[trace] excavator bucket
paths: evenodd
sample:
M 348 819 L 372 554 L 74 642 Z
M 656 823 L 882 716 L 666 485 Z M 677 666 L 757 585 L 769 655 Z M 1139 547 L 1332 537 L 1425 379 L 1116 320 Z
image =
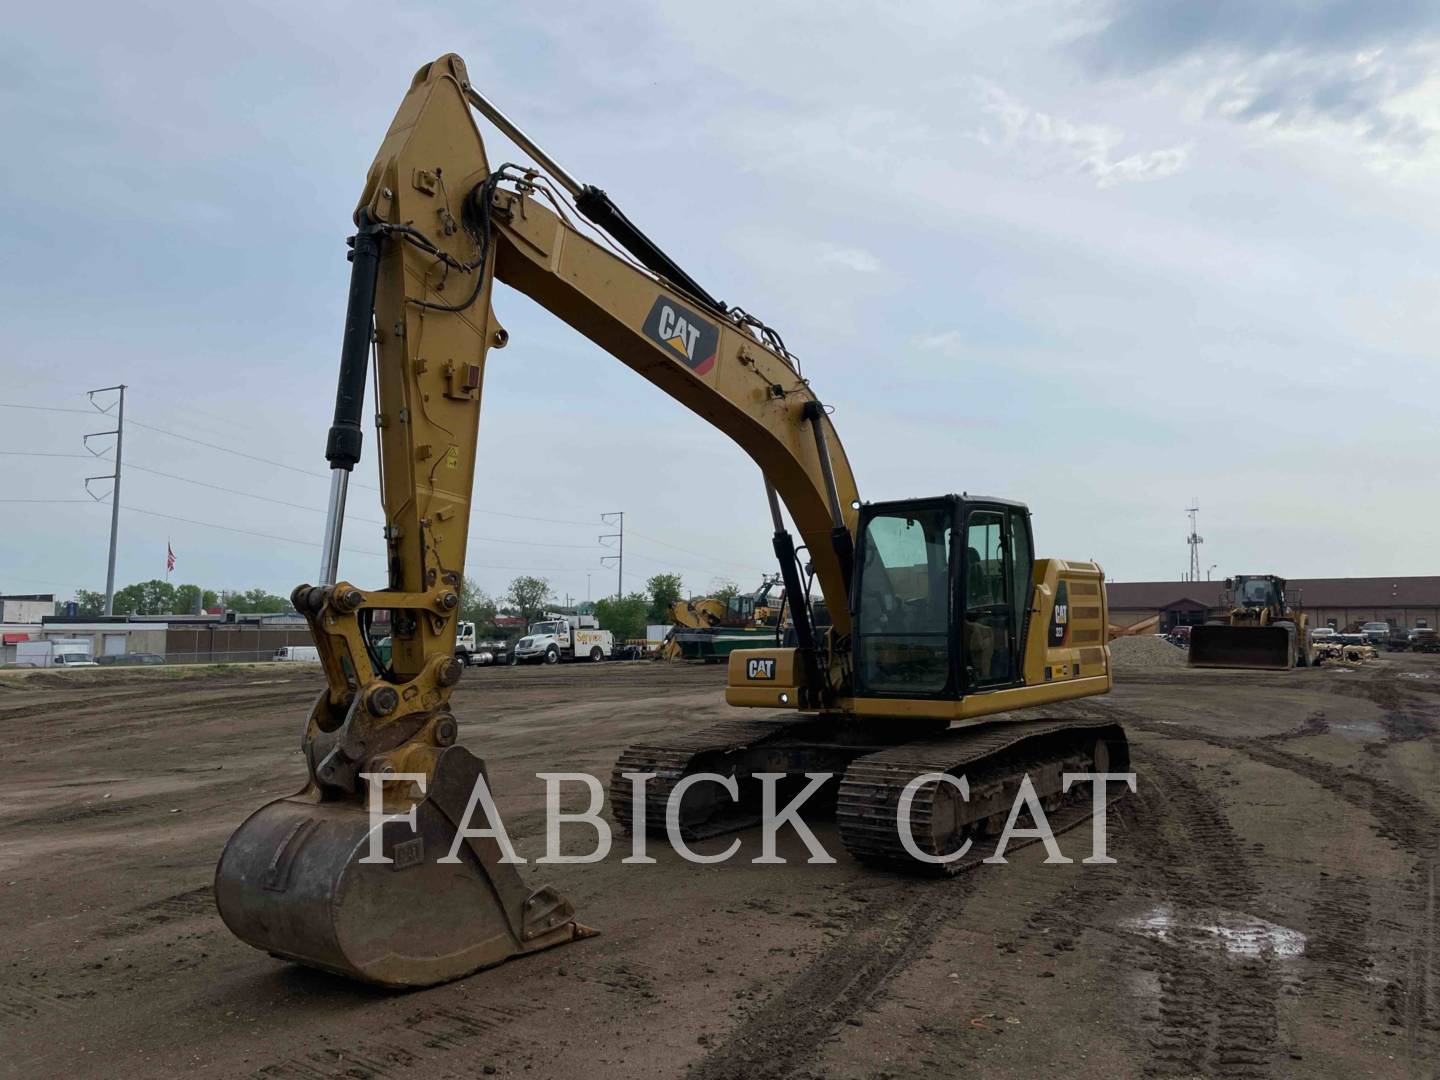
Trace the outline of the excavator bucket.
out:
M 457 978 L 514 957 L 594 934 L 576 921 L 573 905 L 552 889 L 527 890 L 513 864 L 501 862 L 501 850 L 493 837 L 465 837 L 456 845 L 457 832 L 491 827 L 479 805 L 466 824 L 465 815 L 476 780 L 485 775 L 481 761 L 460 746 L 442 750 L 426 795 L 415 805 L 415 829 L 402 819 L 383 825 L 380 847 L 386 862 L 369 862 L 372 822 L 363 800 L 323 801 L 314 787 L 263 806 L 234 833 L 223 852 L 214 879 L 217 904 L 225 924 L 241 939 L 278 957 L 388 987 L 421 987 Z
M 1294 628 L 1282 625 L 1257 626 L 1204 625 L 1192 627 L 1189 651 L 1189 666 L 1196 667 L 1270 669 L 1289 669 L 1293 664 L 1295 655 Z

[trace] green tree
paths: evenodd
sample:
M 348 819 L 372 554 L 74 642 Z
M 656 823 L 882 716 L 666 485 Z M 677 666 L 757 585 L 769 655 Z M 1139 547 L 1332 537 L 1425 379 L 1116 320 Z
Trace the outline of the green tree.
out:
M 265 589 L 256 587 L 242 592 L 228 590 L 222 593 L 221 599 L 225 606 L 238 612 L 247 613 L 274 614 L 285 612 L 290 606 L 287 599 L 270 593 Z
M 104 613 L 104 593 L 81 589 L 76 592 L 75 600 L 78 606 L 78 614 L 84 616 L 98 616 Z
M 595 614 L 601 628 L 611 631 L 617 643 L 628 639 L 643 638 L 651 599 L 644 594 L 636 592 L 618 600 L 611 598 L 595 601 Z
M 462 580 L 459 616 L 461 620 L 475 622 L 478 633 L 484 628 L 493 629 L 494 620 L 497 612 L 495 600 L 472 579 L 467 577 Z
M 215 592 L 208 590 L 202 590 L 199 586 L 192 584 L 182 584 L 175 588 L 174 605 L 171 613 L 183 615 L 194 613 L 196 602 L 198 597 L 202 609 L 218 605 L 218 597 Z
M 551 587 L 547 579 L 530 576 L 521 576 L 512 580 L 506 597 L 517 613 L 523 617 L 527 625 L 537 620 L 543 614 L 546 598 L 550 595 Z
M 724 578 L 717 578 L 712 586 L 708 596 L 727 602 L 739 594 L 740 590 L 738 585 L 732 580 Z
M 116 615 L 154 615 L 174 612 L 175 587 L 160 579 L 152 579 L 145 582 L 132 584 L 115 592 L 113 610 Z
M 681 599 L 683 592 L 683 584 L 680 574 L 658 573 L 649 578 L 646 583 L 650 601 L 647 616 L 650 623 L 669 623 L 669 608 Z

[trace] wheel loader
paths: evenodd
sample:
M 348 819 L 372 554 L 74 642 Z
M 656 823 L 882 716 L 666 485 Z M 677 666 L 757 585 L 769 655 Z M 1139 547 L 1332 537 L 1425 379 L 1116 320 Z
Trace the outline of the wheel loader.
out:
M 1285 580 L 1272 575 L 1242 575 L 1225 580 L 1221 604 L 1229 609 L 1225 619 L 1191 627 L 1189 665 L 1193 667 L 1275 669 L 1312 666 L 1316 661 L 1316 653 L 1309 634 L 1308 617 L 1287 601 Z
M 509 339 L 493 305 L 496 281 L 526 296 L 733 440 L 760 471 L 793 627 L 793 644 L 737 651 L 729 656 L 726 698 L 741 718 L 629 747 L 616 763 L 610 811 L 623 826 L 661 836 L 672 795 L 680 833 L 692 839 L 748 826 L 761 815 L 759 773 L 824 773 L 843 842 L 856 859 L 879 866 L 948 874 L 975 862 L 951 857 L 972 839 L 982 851 L 1027 779 L 1057 831 L 1088 818 L 1110 793 L 1063 782 L 1066 771 L 1124 771 L 1129 749 L 1123 729 L 1103 719 L 1012 717 L 1011 711 L 1107 693 L 1111 686 L 1103 573 L 1095 562 L 1036 557 L 1028 508 L 1012 500 L 968 493 L 864 502 L 827 408 L 778 333 L 747 310 L 721 302 L 672 260 L 597 187 L 578 182 L 474 87 L 463 60 L 450 53 L 418 70 L 370 169 L 357 208 L 335 410 L 325 452 L 333 471 L 318 583 L 297 586 L 291 599 L 307 620 L 327 679 L 303 723 L 304 788 L 260 808 L 233 833 L 216 866 L 215 896 L 222 919 L 243 940 L 276 956 L 385 986 L 425 986 L 589 935 L 570 902 L 552 888 L 527 885 L 498 838 L 482 760 L 462 743 L 450 699 L 463 670 L 454 653 L 485 364 Z M 361 458 L 363 401 L 371 365 L 388 577 L 374 588 L 350 583 L 337 573 L 348 478 Z M 490 162 L 472 108 L 531 157 L 525 166 Z M 390 656 L 377 655 L 377 612 L 389 612 Z M 812 585 L 828 604 L 829 626 L 820 634 L 812 616 Z M 714 783 L 682 785 L 704 771 L 734 781 L 735 799 Z M 956 488 L 964 487 L 964 445 L 956 445 Z M 395 819 L 374 828 L 370 802 Z M 677 500 L 688 496 L 689 477 L 675 477 Z M 967 777 L 969 799 L 946 780 Z

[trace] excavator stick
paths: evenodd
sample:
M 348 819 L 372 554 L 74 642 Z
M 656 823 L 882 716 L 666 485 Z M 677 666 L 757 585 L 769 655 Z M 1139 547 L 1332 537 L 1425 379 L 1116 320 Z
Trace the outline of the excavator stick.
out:
M 260 808 L 233 833 L 216 867 L 215 898 L 224 923 L 243 941 L 277 956 L 383 986 L 415 988 L 454 979 L 513 957 L 589 936 L 568 901 L 549 888 L 529 889 L 486 829 L 485 772 L 480 759 L 459 745 L 449 698 L 463 672 L 455 648 L 486 353 L 508 339 L 490 307 L 495 251 L 488 220 L 492 175 L 466 99 L 469 79 L 459 58 L 450 54 L 419 71 L 372 166 L 359 206 L 334 421 L 325 447 L 333 478 L 318 585 L 297 587 L 291 601 L 309 624 L 328 686 L 313 705 L 302 739 L 309 779 L 303 791 Z M 367 372 L 376 370 L 375 403 L 388 574 L 385 587 L 365 591 L 337 578 L 349 472 L 360 462 Z M 392 650 L 382 658 L 370 629 L 382 615 L 388 622 Z
M 594 934 L 575 921 L 573 906 L 550 887 L 529 892 L 493 837 L 457 839 L 476 780 L 484 775 L 483 763 L 461 746 L 440 751 L 426 794 L 414 803 L 415 827 L 402 820 L 388 823 L 381 830 L 378 861 L 370 861 L 372 822 L 366 803 L 353 799 L 325 800 L 314 784 L 296 795 L 271 802 L 254 813 L 231 837 L 216 868 L 215 895 L 222 920 L 240 939 L 275 956 L 364 981 L 397 988 L 422 987 L 458 978 L 515 957 Z M 477 805 L 466 829 L 491 827 Z M 387 794 L 387 812 L 405 813 L 411 804 L 408 795 L 393 805 Z
M 1296 654 L 1294 627 L 1285 625 L 1252 626 L 1200 625 L 1192 627 L 1189 651 L 1189 666 L 1196 667 L 1263 669 L 1285 670 L 1293 667 Z

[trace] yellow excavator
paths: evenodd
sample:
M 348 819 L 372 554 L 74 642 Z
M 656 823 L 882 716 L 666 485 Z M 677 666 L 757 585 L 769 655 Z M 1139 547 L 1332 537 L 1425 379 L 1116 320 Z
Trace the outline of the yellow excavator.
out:
M 661 838 L 667 801 L 685 777 L 708 770 L 735 779 L 737 800 L 713 783 L 693 783 L 678 805 L 680 831 L 691 839 L 750 825 L 761 812 L 756 772 L 825 773 L 845 847 L 863 862 L 933 872 L 967 867 L 993 843 L 1027 774 L 1056 831 L 1089 818 L 1095 791 L 1061 784 L 1063 771 L 1124 771 L 1129 753 L 1123 729 L 1102 719 L 1005 717 L 1007 711 L 1105 693 L 1111 688 L 1103 574 L 1093 562 L 1034 557 L 1030 515 L 1020 502 L 967 494 L 864 503 L 824 405 L 777 333 L 741 308 L 723 304 L 673 262 L 597 188 L 576 181 L 474 88 L 462 60 L 451 53 L 419 69 L 372 164 L 358 206 L 335 413 L 326 448 L 332 479 L 319 580 L 291 594 L 313 633 L 326 681 L 304 720 L 305 788 L 257 809 L 231 836 L 216 867 L 215 894 L 221 917 L 240 939 L 280 957 L 390 987 L 430 985 L 591 933 L 554 889 L 527 887 L 496 835 L 479 835 L 499 812 L 483 798 L 484 763 L 459 743 L 450 698 L 463 670 L 454 652 L 486 354 L 508 342 L 491 302 L 496 280 L 520 291 L 732 439 L 761 468 L 793 630 L 793 644 L 731 653 L 726 698 L 751 716 L 627 749 L 615 766 L 611 812 L 627 828 L 641 815 Z M 372 589 L 337 578 L 347 479 L 361 457 L 363 396 L 373 365 L 388 579 Z M 472 107 L 534 159 L 524 167 L 489 162 Z M 811 617 L 812 576 L 828 606 L 830 625 L 821 636 Z M 389 611 L 390 656 L 377 654 L 371 620 Z M 976 841 L 966 857 L 940 867 L 932 860 L 956 851 L 967 838 Z M 372 831 L 369 802 L 398 819 Z M 896 824 L 908 784 L 911 834 Z M 967 777 L 968 801 L 938 774 Z M 800 533 L 802 557 L 782 515 L 782 505 Z M 634 801 L 632 773 L 652 775 Z
M 747 628 L 773 626 L 779 614 L 780 602 L 771 597 L 782 583 L 780 575 L 765 575 L 759 589 L 749 594 L 737 593 L 728 597 L 709 597 L 680 600 L 670 606 L 668 615 L 674 625 L 690 629 L 702 629 L 722 627 Z
M 736 648 L 757 643 L 765 633 L 783 633 L 783 627 L 776 627 L 783 610 L 783 592 L 781 574 L 766 575 L 754 593 L 736 593 L 727 597 L 714 596 L 679 600 L 670 606 L 667 613 L 672 625 L 656 656 L 662 660 L 702 659 L 717 664 Z

